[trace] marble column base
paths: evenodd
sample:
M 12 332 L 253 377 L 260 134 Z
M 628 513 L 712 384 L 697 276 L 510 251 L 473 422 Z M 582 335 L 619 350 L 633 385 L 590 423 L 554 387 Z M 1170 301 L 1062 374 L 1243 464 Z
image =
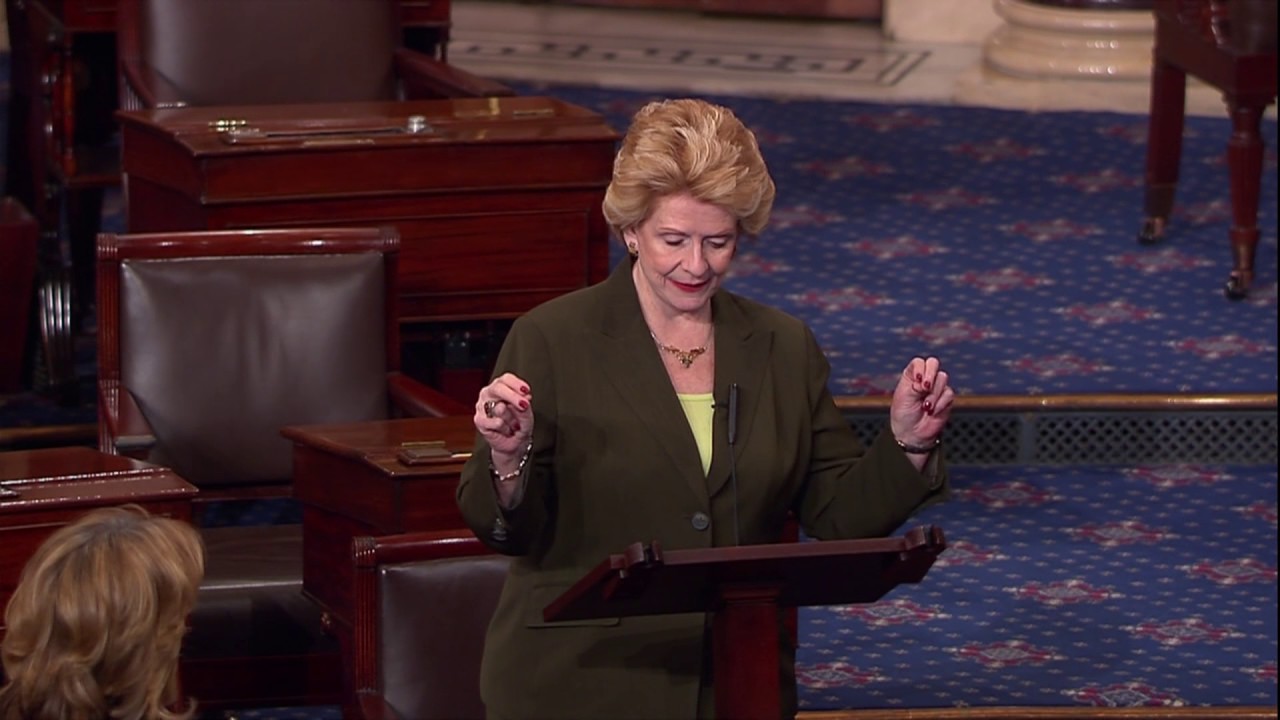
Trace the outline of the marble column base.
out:
M 988 38 L 984 47 L 984 58 L 990 69 L 1016 77 L 1043 79 L 1090 79 L 1128 81 L 1149 79 L 1154 31 L 1154 18 L 1150 11 L 1083 9 L 1040 5 L 1022 0 L 994 0 L 995 11 L 1004 21 Z
M 1020 0 L 993 0 L 994 9 L 1002 21 L 982 46 L 983 62 L 957 79 L 953 97 L 956 103 L 1038 110 L 1092 110 L 1144 114 L 1149 112 L 1150 74 L 1155 19 L 1150 11 L 1053 7 Z M 1186 111 L 1189 115 L 1224 116 L 1226 109 L 1220 92 L 1190 77 L 1187 86 Z

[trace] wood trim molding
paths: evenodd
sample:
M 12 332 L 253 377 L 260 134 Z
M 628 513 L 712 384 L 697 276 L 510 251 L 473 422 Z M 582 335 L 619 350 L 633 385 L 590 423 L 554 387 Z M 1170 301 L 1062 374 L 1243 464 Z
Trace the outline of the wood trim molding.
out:
M 1274 706 L 1235 706 L 1231 707 L 1185 707 L 1179 708 L 1157 707 L 1122 708 L 1074 707 L 989 707 L 827 711 L 798 713 L 796 720 L 1122 720 L 1274 720 L 1278 709 Z
M 1277 393 L 1251 393 L 1208 395 L 1131 394 L 1102 394 L 1024 395 L 986 395 L 958 396 L 955 402 L 955 412 L 974 411 L 1043 411 L 1047 410 L 1106 411 L 1267 410 L 1277 410 Z M 834 399 L 842 411 L 867 411 L 887 409 L 890 403 L 889 395 L 876 396 L 839 396 Z

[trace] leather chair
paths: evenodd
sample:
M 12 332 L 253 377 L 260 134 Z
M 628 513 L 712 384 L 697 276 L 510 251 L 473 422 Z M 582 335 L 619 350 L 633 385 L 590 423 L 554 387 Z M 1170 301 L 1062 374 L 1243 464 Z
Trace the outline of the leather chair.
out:
M 353 541 L 353 558 L 356 568 L 355 609 L 357 710 L 349 713 L 370 720 L 400 718 L 407 720 L 481 720 L 485 715 L 479 692 L 479 674 L 485 634 L 505 580 L 509 559 L 490 550 L 465 529 L 358 538 Z
M 1254 263 L 1259 235 L 1257 219 L 1264 149 L 1259 126 L 1264 111 L 1276 98 L 1277 0 L 1156 0 L 1154 7 L 1156 24 L 1146 164 L 1145 217 L 1138 241 L 1148 245 L 1163 239 L 1172 208 L 1178 177 L 1184 121 L 1186 76 L 1190 74 L 1222 91 L 1232 123 L 1232 133 L 1227 144 L 1232 216 L 1229 238 L 1234 264 L 1225 287 L 1226 296 L 1235 300 L 1246 297 L 1254 276 Z
M 513 91 L 501 84 L 465 72 L 427 54 L 405 47 L 399 0 L 224 0 L 211 2 L 187 0 L 117 0 L 117 55 L 122 109 L 188 106 L 282 104 L 511 95 Z
M 279 433 L 284 425 L 373 420 L 405 415 L 469 414 L 471 409 L 399 372 L 399 327 L 395 310 L 398 234 L 393 228 L 289 229 L 98 235 L 98 340 L 100 449 L 168 466 L 200 489 L 195 519 L 209 500 L 289 495 L 292 447 Z M 184 689 L 206 708 L 336 703 L 341 697 L 341 663 L 337 642 L 323 631 L 319 610 L 301 594 L 302 556 L 300 524 L 203 529 L 210 559 L 183 655 Z

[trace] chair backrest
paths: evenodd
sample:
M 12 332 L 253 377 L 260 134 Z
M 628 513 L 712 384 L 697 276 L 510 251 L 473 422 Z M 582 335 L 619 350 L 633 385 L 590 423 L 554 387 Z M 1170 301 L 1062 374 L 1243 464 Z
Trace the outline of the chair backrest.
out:
M 137 69 L 160 105 L 238 105 L 360 101 L 395 99 L 397 93 L 394 54 L 403 41 L 398 0 L 118 0 L 117 39 L 121 63 Z
M 356 637 L 373 637 L 374 646 L 363 653 L 357 648 L 357 690 L 377 693 L 396 716 L 418 720 L 480 720 L 486 716 L 479 689 L 479 674 L 485 636 L 505 580 L 509 559 L 486 548 L 467 529 L 356 539 L 357 558 L 363 542 L 365 563 L 357 559 L 358 587 L 362 580 L 376 588 L 373 593 L 359 593 L 355 613 Z
M 388 373 L 398 369 L 398 334 L 394 308 L 394 272 L 399 239 L 394 228 L 250 230 L 246 231 L 201 231 L 126 235 L 104 234 L 99 237 L 99 382 L 116 382 L 140 410 L 155 441 L 147 459 L 168 466 L 199 487 L 288 484 L 291 474 L 291 446 L 279 433 L 284 425 L 373 420 L 388 418 Z

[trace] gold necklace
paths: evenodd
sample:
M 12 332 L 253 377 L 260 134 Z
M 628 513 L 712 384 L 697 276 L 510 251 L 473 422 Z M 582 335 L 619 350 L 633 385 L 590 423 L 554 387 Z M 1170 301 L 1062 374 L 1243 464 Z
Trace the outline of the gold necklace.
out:
M 652 331 L 649 332 L 651 336 L 660 349 L 673 355 L 681 364 L 687 370 L 695 360 L 707 351 L 707 345 L 705 344 L 686 351 L 676 347 L 665 344 L 658 340 Z

